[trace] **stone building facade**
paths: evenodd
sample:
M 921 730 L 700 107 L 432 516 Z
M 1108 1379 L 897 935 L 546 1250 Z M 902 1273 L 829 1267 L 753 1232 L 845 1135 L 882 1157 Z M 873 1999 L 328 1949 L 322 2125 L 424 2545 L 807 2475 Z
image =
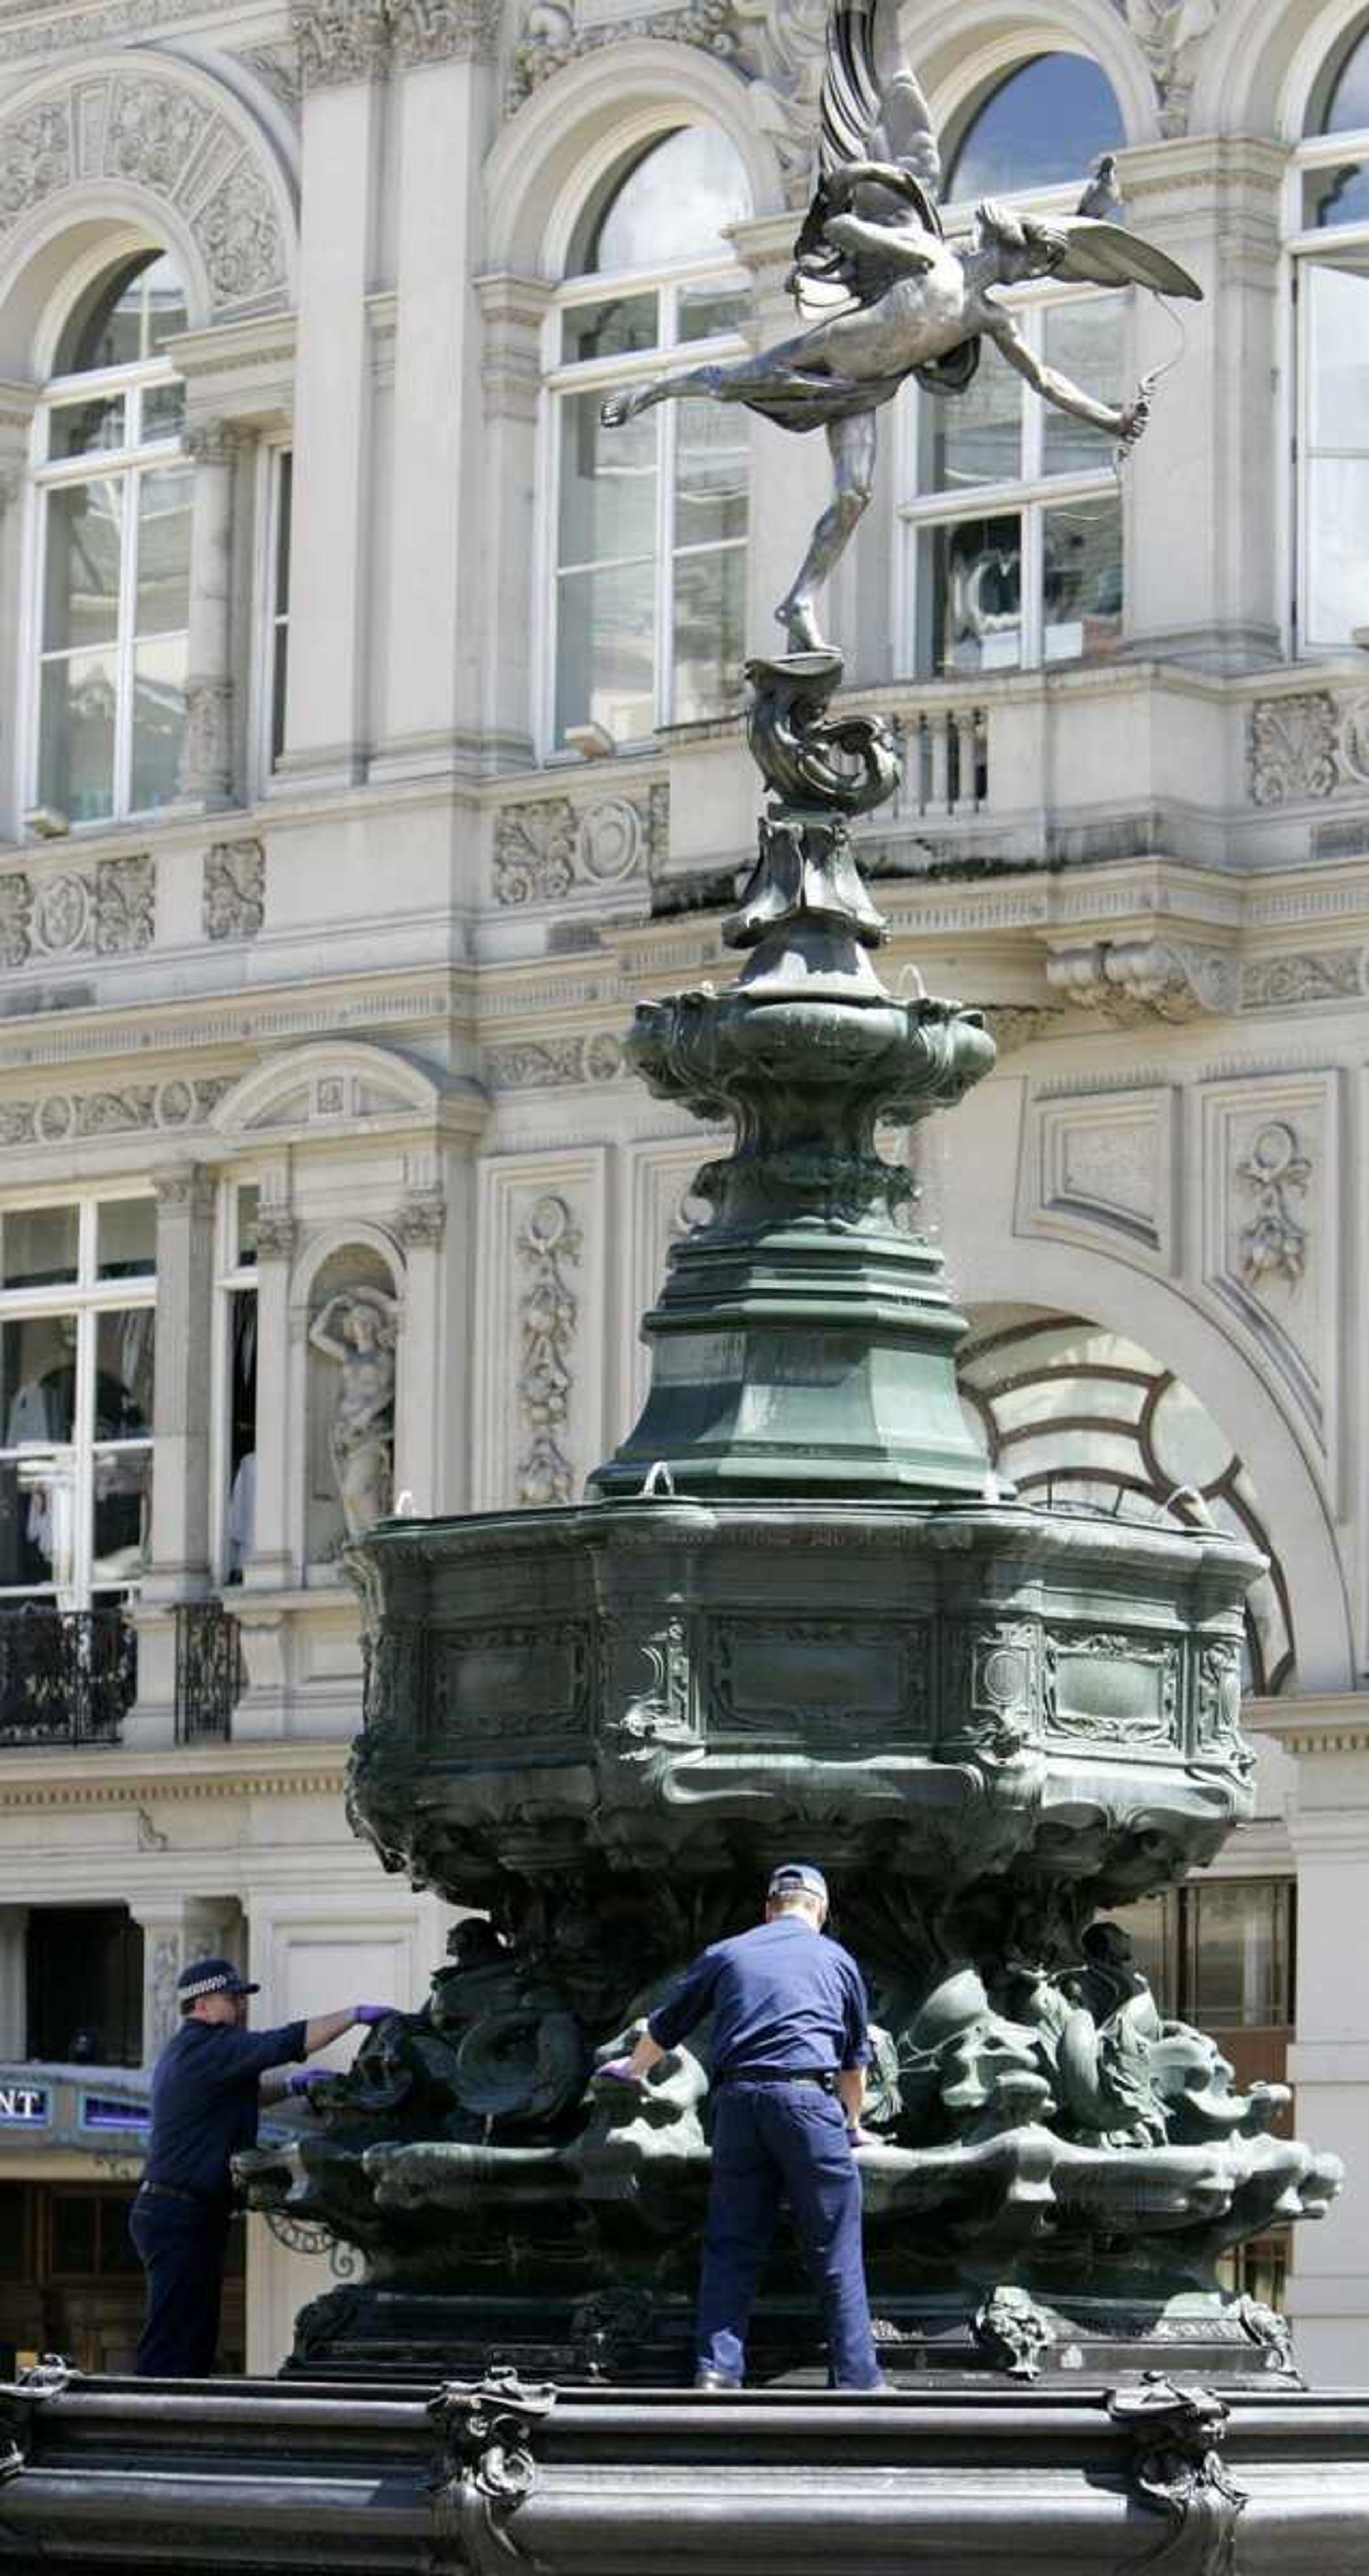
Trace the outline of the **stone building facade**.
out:
M 635 1325 L 689 1204 L 698 1137 L 626 1076 L 620 1039 L 635 999 L 720 971 L 719 916 L 754 837 L 737 690 L 825 482 L 823 445 L 703 404 L 668 406 L 614 449 L 595 424 L 605 388 L 792 328 L 786 280 L 823 38 L 818 0 L 0 0 L 0 2206 L 0 2343 L 82 2334 L 94 2360 L 126 2350 L 114 2210 L 137 2162 L 117 2071 L 156 2049 L 184 1957 L 225 1947 L 249 1962 L 270 2017 L 423 1987 L 447 1926 L 347 1834 L 340 1797 L 362 1680 L 340 1542 L 386 1500 L 423 1515 L 570 1500 L 628 1423 L 643 1380 Z M 1202 305 L 1033 290 L 1022 323 L 1047 360 L 1115 394 L 1161 370 L 1150 432 L 1126 464 L 991 366 L 960 409 L 908 393 L 889 417 L 878 492 L 829 602 L 852 689 L 903 727 L 904 789 L 863 834 L 893 962 L 990 1013 L 1000 1068 L 925 1151 L 918 1176 L 972 1328 L 964 1379 L 999 1470 L 1027 1491 L 1157 1513 L 1185 1486 L 1271 1553 L 1249 1636 L 1262 1817 L 1204 1885 L 1151 1909 L 1138 1933 L 1243 2064 L 1288 2067 L 1304 2135 L 1369 2164 L 1369 2008 L 1351 1944 L 1369 1874 L 1369 1450 L 1360 1321 L 1369 1289 L 1369 593 L 1369 13 L 1361 0 L 916 0 L 906 32 L 947 143 L 950 224 L 990 193 L 1044 215 L 1072 207 L 1089 160 L 1115 147 L 1130 221 L 1202 279 Z M 1361 2186 L 1300 2252 L 1287 2292 L 1309 2369 L 1348 2378 L 1369 2312 L 1369 2215 Z M 244 2351 L 271 2367 L 325 2265 L 264 2235 L 248 2247 Z

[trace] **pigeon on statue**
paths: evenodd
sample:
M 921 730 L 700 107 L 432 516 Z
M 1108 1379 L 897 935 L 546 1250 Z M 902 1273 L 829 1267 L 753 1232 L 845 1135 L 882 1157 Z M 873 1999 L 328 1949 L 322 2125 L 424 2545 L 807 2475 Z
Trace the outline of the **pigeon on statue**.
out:
M 1095 164 L 1094 173 L 1081 197 L 1076 211 L 1078 215 L 1106 222 L 1121 223 L 1124 219 L 1124 203 L 1117 182 L 1117 159 L 1114 153 L 1105 153 Z

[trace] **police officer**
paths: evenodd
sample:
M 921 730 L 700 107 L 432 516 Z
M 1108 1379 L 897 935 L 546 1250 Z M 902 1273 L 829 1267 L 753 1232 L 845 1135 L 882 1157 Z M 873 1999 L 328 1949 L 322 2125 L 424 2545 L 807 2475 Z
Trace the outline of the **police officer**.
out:
M 852 2148 L 869 2141 L 859 2126 L 869 2057 L 867 1997 L 857 1963 L 834 1941 L 821 1937 L 829 1905 L 825 1879 L 813 1865 L 796 1861 L 779 1867 L 770 1878 L 764 1923 L 706 1949 L 655 2013 L 631 2053 L 598 2069 L 599 2076 L 637 2081 L 711 2012 L 714 2107 L 711 2181 L 697 2313 L 695 2387 L 713 2392 L 740 2388 L 744 2378 L 746 2329 L 783 2196 L 823 2302 L 832 2386 L 868 2390 L 884 2387 L 872 2336 L 863 2268 L 861 2191 Z
M 379 2021 L 392 2007 L 361 2004 L 259 2033 L 247 2031 L 247 1998 L 258 1992 L 225 1958 L 207 1958 L 184 1967 L 177 1980 L 181 2024 L 158 2057 L 152 2078 L 150 2139 L 144 2174 L 130 2216 L 130 2233 L 147 2277 L 147 2310 L 134 2368 L 141 2375 L 185 2378 L 211 2375 L 217 2346 L 224 2260 L 232 2203 L 231 2157 L 255 2142 L 261 2101 L 308 2088 L 318 2074 L 300 2074 L 263 2090 L 264 2072 L 311 2055 L 357 2024 Z

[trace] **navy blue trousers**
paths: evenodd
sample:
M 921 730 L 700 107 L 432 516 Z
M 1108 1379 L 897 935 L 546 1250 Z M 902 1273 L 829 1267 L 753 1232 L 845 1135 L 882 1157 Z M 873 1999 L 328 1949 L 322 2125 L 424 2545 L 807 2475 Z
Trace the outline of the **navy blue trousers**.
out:
M 746 2335 L 752 2308 L 783 2200 L 787 2201 L 803 2256 L 823 2306 L 832 2386 L 868 2389 L 881 2377 L 871 2330 L 863 2265 L 861 2187 L 839 2101 L 814 2083 L 769 2084 L 739 2080 L 722 2085 L 715 2095 L 711 2187 L 703 2250 L 696 2335 L 698 2364 L 740 2379 L 744 2375 Z
M 130 2214 L 129 2232 L 145 2271 L 147 2290 L 146 2318 L 137 2349 L 135 2369 L 139 2375 L 172 2378 L 212 2376 L 217 2348 L 228 2217 L 186 2202 L 138 2197 Z

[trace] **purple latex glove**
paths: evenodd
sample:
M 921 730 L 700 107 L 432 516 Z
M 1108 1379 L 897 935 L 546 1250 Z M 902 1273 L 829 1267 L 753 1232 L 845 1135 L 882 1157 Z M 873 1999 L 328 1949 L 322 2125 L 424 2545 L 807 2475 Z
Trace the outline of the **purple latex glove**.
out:
M 370 2026 L 378 2023 L 391 2015 L 397 2008 L 389 2004 L 369 2003 L 358 2003 L 353 2006 L 354 2019 L 357 2024 Z
M 881 2143 L 878 2137 L 857 2124 L 847 2128 L 848 2141 L 853 2151 L 862 2148 L 877 2146 Z
M 605 2062 L 593 2070 L 595 2080 L 606 2077 L 618 2081 L 636 2083 L 640 2080 L 634 2070 L 630 2056 L 624 2055 Z
M 288 2094 L 307 2098 L 313 2087 L 329 2079 L 330 2069 L 306 2069 L 293 2072 L 288 2076 L 286 2089 Z

